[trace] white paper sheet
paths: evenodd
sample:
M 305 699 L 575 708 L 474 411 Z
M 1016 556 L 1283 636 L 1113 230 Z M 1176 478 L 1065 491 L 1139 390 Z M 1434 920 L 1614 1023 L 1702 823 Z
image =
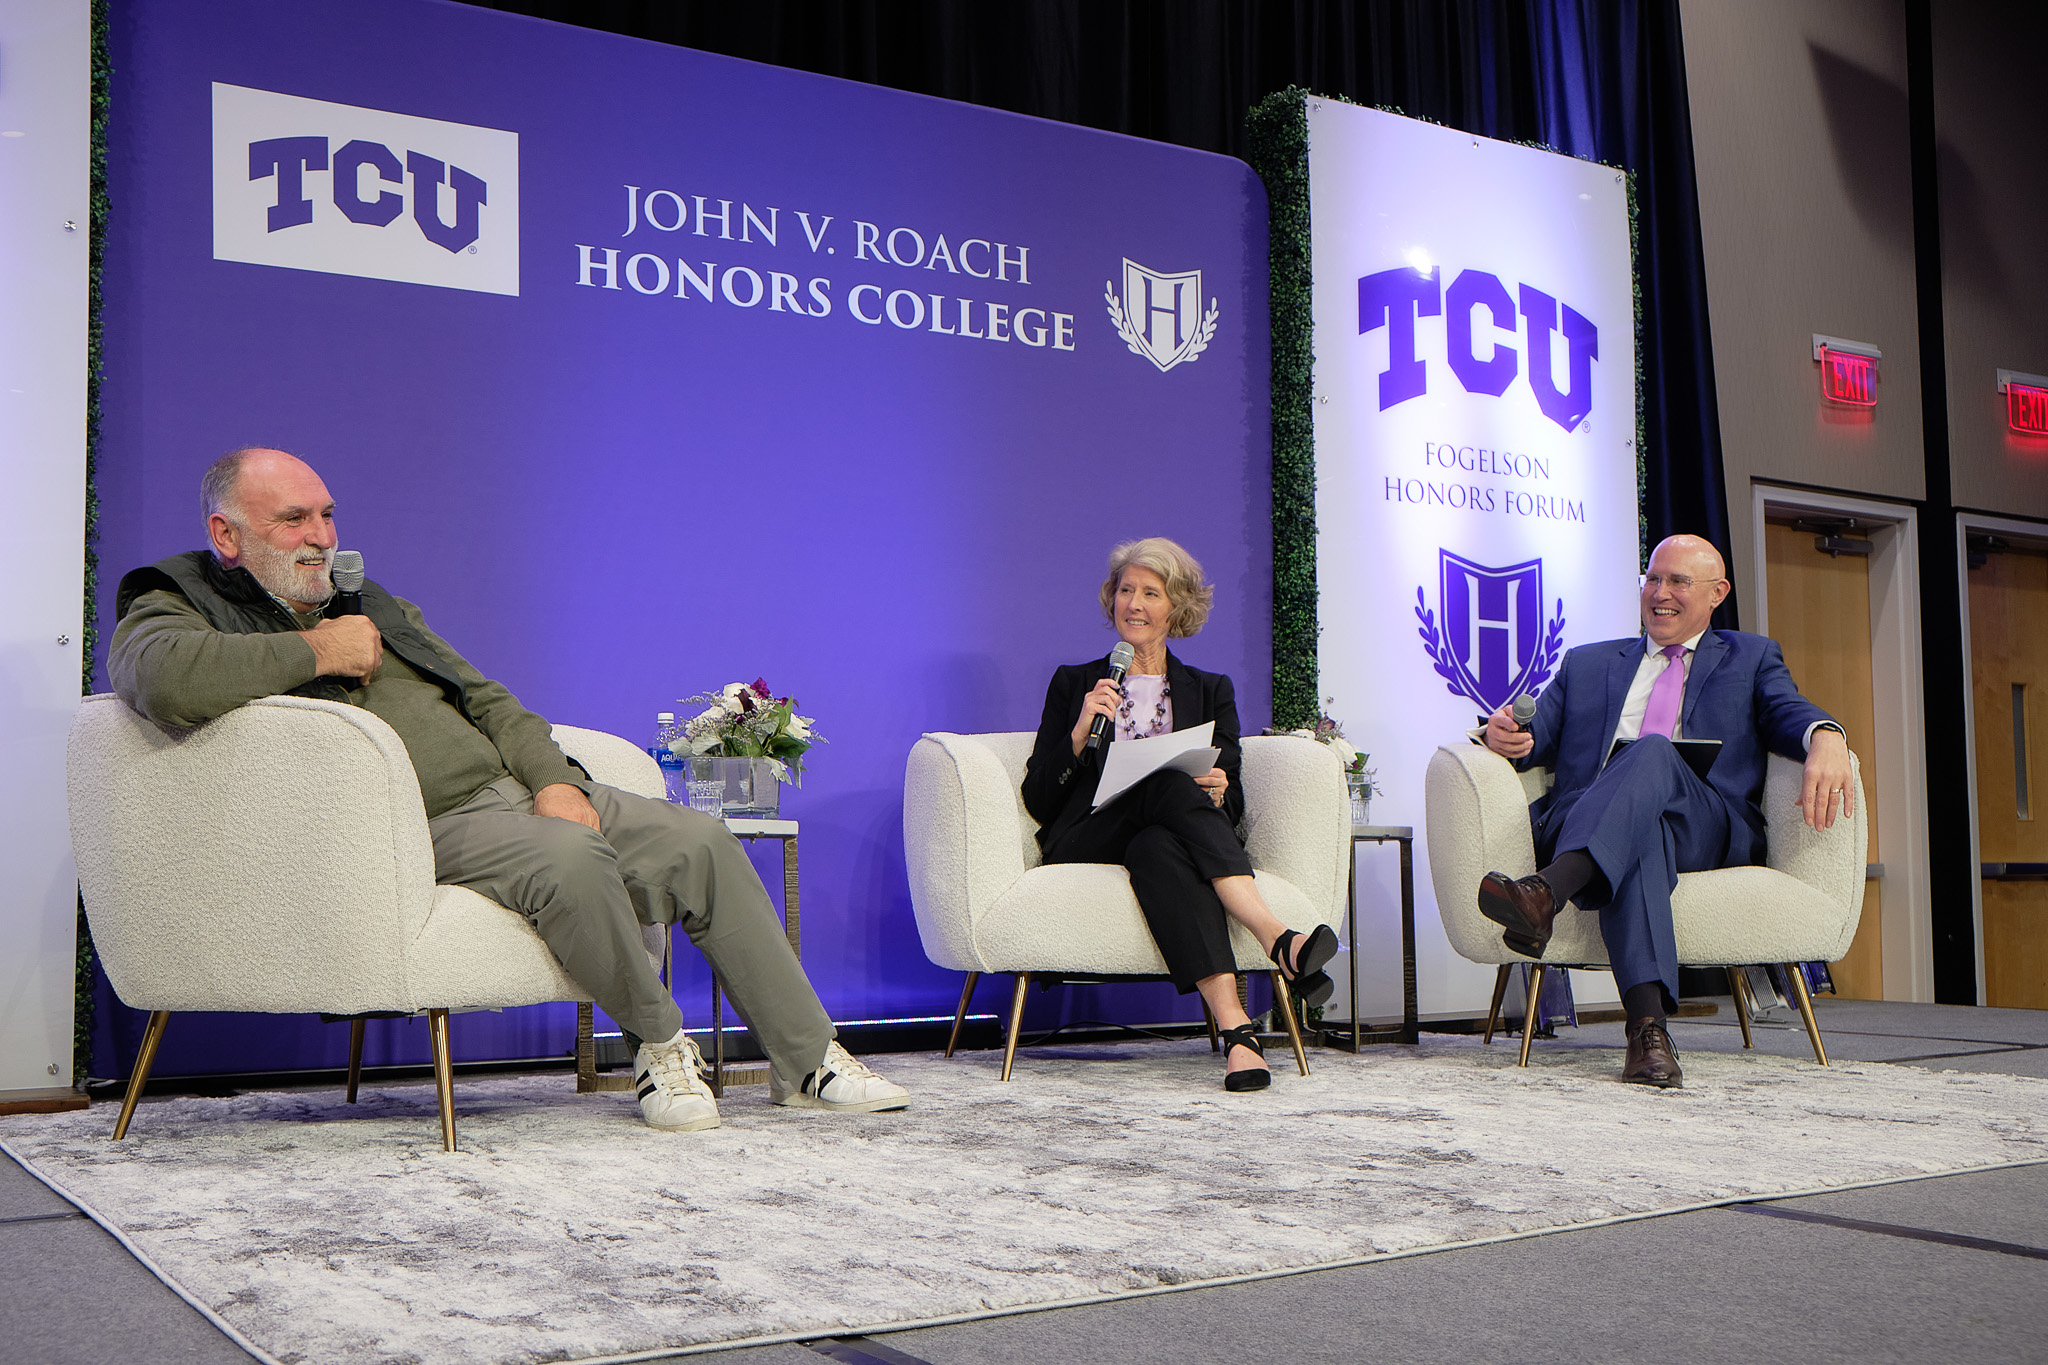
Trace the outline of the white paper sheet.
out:
M 1214 768 L 1221 751 L 1212 746 L 1213 721 L 1189 729 L 1143 739 L 1113 742 L 1106 746 L 1103 770 L 1092 807 L 1098 810 L 1156 771 L 1173 768 L 1198 776 Z

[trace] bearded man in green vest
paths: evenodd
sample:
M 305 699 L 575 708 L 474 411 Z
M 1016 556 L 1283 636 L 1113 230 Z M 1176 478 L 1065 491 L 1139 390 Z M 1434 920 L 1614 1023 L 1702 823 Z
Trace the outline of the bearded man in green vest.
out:
M 771 1063 L 771 1097 L 776 1104 L 857 1112 L 905 1108 L 909 1095 L 847 1054 L 788 944 L 771 902 L 738 840 L 715 818 L 594 782 L 553 743 L 550 724 L 481 673 L 428 627 L 418 607 L 365 581 L 361 614 L 339 615 L 329 571 L 337 541 L 333 499 L 313 468 L 284 451 L 250 447 L 228 453 L 208 468 L 200 485 L 209 546 L 127 574 L 120 583 L 109 673 L 126 703 L 158 723 L 192 727 L 259 697 L 281 694 L 320 697 L 369 709 L 398 732 L 418 776 L 440 883 L 466 886 L 528 918 L 565 970 L 622 1029 L 635 1048 L 636 1086 L 645 1119 L 656 1128 L 686 1131 L 718 1126 L 717 1109 L 679 1011 L 641 945 L 641 926 L 681 923 L 717 973 Z

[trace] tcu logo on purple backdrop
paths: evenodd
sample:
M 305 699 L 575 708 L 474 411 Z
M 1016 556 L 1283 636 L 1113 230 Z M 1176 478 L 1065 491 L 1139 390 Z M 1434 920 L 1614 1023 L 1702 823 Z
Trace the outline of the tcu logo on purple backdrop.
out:
M 1476 270 L 1463 270 L 1445 291 L 1441 286 L 1441 266 L 1425 272 L 1408 266 L 1378 272 L 1358 278 L 1359 334 L 1364 335 L 1383 327 L 1388 329 L 1389 365 L 1379 376 L 1378 405 L 1382 411 L 1424 394 L 1428 385 L 1427 363 L 1416 355 L 1416 319 L 1445 316 L 1446 362 L 1469 393 L 1503 396 L 1522 368 L 1518 351 L 1496 336 L 1481 359 L 1474 332 L 1475 311 L 1483 309 L 1496 333 L 1525 337 L 1528 381 L 1542 414 L 1570 432 L 1592 411 L 1592 362 L 1599 357 L 1596 325 L 1568 305 L 1560 307 L 1558 299 L 1525 283 L 1519 286 L 1519 303 L 1496 275 Z M 1568 350 L 1569 389 L 1559 392 L 1552 374 L 1552 349 L 1559 327 Z
M 412 219 L 427 240 L 451 253 L 459 252 L 479 239 L 479 207 L 488 203 L 488 183 L 463 168 L 409 148 L 401 159 L 386 145 L 358 138 L 345 143 L 330 157 L 327 136 L 288 136 L 251 141 L 248 145 L 248 173 L 251 181 L 275 179 L 276 200 L 267 210 L 266 231 L 273 233 L 312 223 L 315 205 L 305 192 L 305 172 L 330 171 L 331 202 L 350 222 L 371 227 L 388 227 L 404 210 L 406 197 L 382 188 L 388 184 L 404 188 L 410 176 Z M 443 185 L 452 189 L 452 222 L 443 222 L 439 202 Z M 365 178 L 376 186 L 365 192 Z
M 1104 295 L 1110 320 L 1131 352 L 1147 358 L 1162 372 L 1198 358 L 1215 334 L 1219 305 L 1211 298 L 1205 315 L 1201 306 L 1201 272 L 1159 273 L 1125 258 L 1123 263 L 1123 291 L 1120 298 L 1114 285 L 1106 282 Z
M 1436 670 L 1452 694 L 1471 699 L 1490 712 L 1522 693 L 1536 694 L 1552 674 L 1560 653 L 1564 618 L 1561 598 L 1547 627 L 1544 618 L 1541 558 L 1499 568 L 1481 565 L 1444 549 L 1439 550 L 1440 617 L 1427 608 L 1424 590 L 1418 586 L 1416 611 L 1420 636 Z
M 519 293 L 519 152 L 516 132 L 215 82 L 212 87 L 212 168 L 213 257 L 218 260 L 515 296 Z

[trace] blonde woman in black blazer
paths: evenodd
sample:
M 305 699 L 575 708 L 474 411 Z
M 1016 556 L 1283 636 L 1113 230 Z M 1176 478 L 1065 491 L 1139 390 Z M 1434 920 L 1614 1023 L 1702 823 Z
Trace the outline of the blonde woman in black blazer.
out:
M 1122 864 L 1178 991 L 1200 991 L 1226 1041 L 1226 1090 L 1262 1089 L 1271 1082 L 1262 1047 L 1238 999 L 1228 920 L 1244 923 L 1306 1002 L 1319 1005 L 1334 989 L 1323 969 L 1339 945 L 1327 925 L 1305 936 L 1283 926 L 1261 897 L 1235 827 L 1242 816 L 1240 727 L 1230 678 L 1187 666 L 1166 648 L 1166 639 L 1193 636 L 1206 621 L 1214 595 L 1198 562 L 1171 539 L 1149 538 L 1116 546 L 1099 596 L 1105 618 L 1135 654 L 1122 688 L 1109 680 L 1109 657 L 1056 669 L 1021 789 L 1025 805 L 1041 827 L 1037 836 L 1046 863 L 1092 862 Z M 1158 772 L 1098 812 L 1091 809 L 1105 749 L 1087 749 L 1086 739 L 1096 716 L 1108 717 L 1111 742 L 1213 723 L 1219 765 L 1198 778 L 1176 770 Z

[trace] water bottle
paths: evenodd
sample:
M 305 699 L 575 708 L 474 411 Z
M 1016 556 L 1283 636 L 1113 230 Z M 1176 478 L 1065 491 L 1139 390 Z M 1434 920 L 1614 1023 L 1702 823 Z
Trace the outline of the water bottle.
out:
M 671 742 L 682 738 L 682 730 L 677 724 L 673 713 L 661 712 L 657 714 L 655 740 L 649 751 L 661 767 L 668 801 L 687 804 L 687 766 L 684 758 L 671 748 Z

